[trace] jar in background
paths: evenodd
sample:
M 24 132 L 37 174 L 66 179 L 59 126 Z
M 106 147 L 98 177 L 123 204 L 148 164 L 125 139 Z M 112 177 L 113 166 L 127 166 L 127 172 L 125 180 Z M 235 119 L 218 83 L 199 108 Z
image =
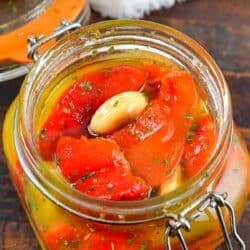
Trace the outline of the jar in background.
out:
M 11 177 L 20 199 L 37 237 L 43 249 L 94 249 L 127 250 L 131 249 L 148 250 L 164 250 L 168 241 L 166 236 L 180 232 L 173 226 L 179 226 L 189 248 L 194 249 L 204 248 L 213 249 L 223 241 L 223 234 L 216 213 L 217 205 L 222 207 L 226 204 L 222 196 L 217 196 L 210 192 L 221 194 L 226 192 L 233 207 L 237 220 L 239 220 L 249 194 L 250 168 L 248 152 L 236 128 L 233 124 L 230 98 L 227 86 L 220 70 L 211 57 L 194 41 L 182 34 L 168 27 L 153 23 L 141 21 L 125 21 L 112 21 L 99 23 L 79 29 L 60 40 L 41 56 L 31 69 L 24 82 L 20 93 L 9 109 L 4 123 L 3 138 L 4 148 L 8 163 Z M 201 172 L 171 193 L 146 200 L 124 202 L 100 200 L 80 193 L 75 190 L 58 176 L 55 168 L 47 167 L 39 155 L 37 145 L 37 135 L 38 117 L 46 102 L 60 87 L 60 81 L 77 69 L 84 68 L 97 63 L 120 59 L 124 61 L 143 60 L 149 56 L 157 59 L 166 58 L 172 61 L 192 74 L 200 88 L 207 96 L 215 118 L 218 137 L 217 143 L 207 164 Z M 230 229 L 230 213 L 223 207 L 223 214 L 226 225 Z M 194 220 L 188 221 L 201 205 L 206 204 L 205 208 Z M 171 242 L 175 248 L 179 250 L 178 241 L 175 237 Z M 184 230 L 190 225 L 190 233 Z
M 14 1 L 2 1 L 0 4 L 1 13 L 0 22 L 0 83 L 12 79 L 25 75 L 30 67 L 31 60 L 27 58 L 27 39 L 30 35 L 35 36 L 42 35 L 46 36 L 53 32 L 55 27 L 59 25 L 62 19 L 63 19 L 69 22 L 78 22 L 82 24 L 86 24 L 88 20 L 90 10 L 86 0 L 75 0 L 71 1 L 57 0 L 48 0 L 44 1 L 38 0 L 33 1 L 29 0 L 22 1 L 16 0 Z M 41 49 L 44 50 L 48 48 L 49 44 Z

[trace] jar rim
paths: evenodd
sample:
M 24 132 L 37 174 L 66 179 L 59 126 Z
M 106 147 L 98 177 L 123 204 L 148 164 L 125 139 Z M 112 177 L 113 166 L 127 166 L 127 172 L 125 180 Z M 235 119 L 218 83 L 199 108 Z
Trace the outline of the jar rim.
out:
M 231 141 L 232 125 L 232 117 L 230 97 L 228 88 L 222 73 L 217 65 L 210 55 L 196 42 L 187 36 L 176 30 L 166 26 L 152 22 L 137 20 L 114 20 L 94 24 L 81 28 L 60 40 L 39 58 L 27 76 L 21 90 L 19 98 L 19 106 L 16 117 L 14 138 L 19 159 L 27 175 L 33 184 L 47 197 L 58 205 L 79 216 L 93 220 L 106 223 L 125 224 L 124 220 L 119 220 L 119 214 L 128 215 L 132 213 L 138 215 L 142 213 L 149 213 L 161 207 L 161 211 L 180 202 L 184 199 L 193 195 L 198 192 L 201 186 L 205 185 L 209 186 L 215 170 L 220 162 L 224 160 L 229 145 Z M 126 201 L 110 201 L 88 196 L 70 188 L 62 190 L 46 179 L 44 173 L 39 172 L 37 168 L 37 157 L 32 154 L 31 150 L 32 146 L 31 142 L 32 138 L 29 134 L 29 129 L 28 122 L 25 115 L 29 109 L 27 100 L 37 76 L 42 72 L 44 64 L 50 60 L 52 52 L 57 48 L 64 45 L 74 37 L 81 35 L 82 37 L 92 31 L 103 29 L 129 29 L 131 30 L 145 28 L 151 30 L 154 34 L 158 32 L 171 38 L 173 43 L 177 46 L 185 46 L 187 51 L 190 50 L 198 56 L 202 55 L 203 63 L 206 63 L 205 68 L 206 73 L 214 74 L 214 76 L 220 85 L 221 97 L 223 108 L 219 123 L 220 127 L 217 144 L 206 165 L 200 173 L 186 182 L 175 190 L 162 196 L 157 196 L 146 200 Z M 86 215 L 80 211 L 86 207 L 98 211 L 102 210 L 108 213 L 116 214 L 118 218 L 107 219 L 95 216 Z M 165 216 L 165 211 L 161 214 L 156 216 L 151 216 L 148 220 L 156 220 Z M 140 223 L 147 220 L 136 219 L 132 219 L 127 223 Z M 196 67 L 205 67 L 198 63 Z M 163 38 L 156 34 L 159 40 Z

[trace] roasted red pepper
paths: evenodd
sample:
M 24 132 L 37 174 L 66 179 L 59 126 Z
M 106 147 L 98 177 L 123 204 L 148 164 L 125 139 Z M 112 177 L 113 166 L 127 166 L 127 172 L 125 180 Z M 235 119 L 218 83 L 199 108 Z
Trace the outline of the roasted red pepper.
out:
M 65 223 L 60 223 L 50 227 L 50 228 L 43 233 L 43 237 L 47 245 L 48 249 L 59 250 L 67 249 L 84 250 L 111 250 L 115 249 L 124 250 L 129 250 L 148 249 L 150 243 L 145 242 L 142 237 L 143 233 L 139 231 L 133 232 L 123 231 L 99 230 L 92 227 L 88 227 L 84 225 L 73 225 Z
M 180 161 L 182 156 L 185 138 L 194 116 L 198 100 L 198 96 L 194 81 L 192 77 L 189 73 L 182 71 L 173 71 L 169 72 L 161 72 L 161 77 L 154 80 L 151 77 L 155 74 L 151 74 L 150 86 L 155 86 L 157 94 L 143 113 L 135 122 L 129 124 L 120 130 L 114 133 L 112 137 L 121 147 L 124 151 L 126 158 L 130 163 L 135 175 L 140 176 L 154 187 L 159 186 L 164 179 L 172 175 L 174 169 Z
M 135 122 L 128 125 L 119 131 L 115 132 L 112 137 L 121 147 L 124 151 L 125 157 L 130 163 L 135 175 L 140 176 L 154 187 L 159 186 L 165 177 L 171 175 L 171 172 L 176 165 L 180 160 L 182 155 L 184 143 L 184 133 L 180 133 L 180 131 L 176 130 L 177 127 L 173 116 L 161 101 L 153 101 L 150 105 L 140 117 Z
M 91 174 L 91 176 L 82 178 L 74 185 L 76 189 L 86 194 L 96 197 L 109 200 L 136 200 L 145 198 L 149 197 L 151 189 L 149 185 L 141 178 L 133 175 L 128 171 L 122 167 L 112 167 L 109 171 L 103 172 L 102 171 Z
M 194 176 L 202 169 L 209 158 L 214 147 L 216 138 L 215 127 L 213 119 L 211 115 L 204 115 L 199 119 L 198 123 L 193 125 L 191 128 L 190 135 L 186 139 L 186 143 L 184 151 L 184 166 L 185 172 L 188 178 L 190 178 Z
M 129 163 L 125 159 L 123 154 L 115 142 L 109 139 L 95 138 L 97 139 L 89 139 L 85 137 L 81 137 L 81 139 L 70 137 L 60 137 L 57 147 L 56 154 L 57 163 L 62 173 L 66 179 L 73 183 L 75 188 L 86 194 L 105 199 L 114 200 L 125 200 L 142 199 L 149 196 L 151 190 L 149 185 L 139 177 L 133 176 L 130 171 Z
M 121 166 L 124 168 L 129 169 L 129 164 L 124 157 L 124 156 L 117 144 L 113 141 L 108 139 L 102 138 L 98 138 L 88 139 L 87 137 L 83 136 L 79 139 L 67 136 L 64 136 L 59 139 L 57 146 L 56 153 L 56 159 L 62 173 L 67 180 L 73 183 L 81 178 L 86 175 L 91 175 L 91 173 L 104 172 L 108 171 L 112 168 Z

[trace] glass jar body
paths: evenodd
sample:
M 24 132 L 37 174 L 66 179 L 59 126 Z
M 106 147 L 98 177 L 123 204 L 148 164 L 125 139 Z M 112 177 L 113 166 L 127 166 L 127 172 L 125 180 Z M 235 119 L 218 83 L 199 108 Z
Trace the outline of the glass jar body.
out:
M 249 193 L 249 156 L 246 148 L 235 127 L 232 134 L 232 124 L 230 108 L 230 102 L 224 80 L 219 69 L 210 57 L 192 40 L 173 30 L 156 24 L 136 21 L 117 21 L 97 24 L 78 31 L 62 39 L 39 59 L 29 74 L 24 83 L 18 98 L 12 105 L 6 117 L 4 128 L 4 149 L 8 161 L 11 177 L 23 205 L 43 249 L 89 249 L 114 250 L 118 249 L 161 250 L 165 249 L 165 236 L 167 221 L 166 214 L 178 214 L 199 196 L 209 191 L 215 191 L 219 193 L 227 192 L 238 220 L 242 212 Z M 179 189 L 168 196 L 161 196 L 136 203 L 130 202 L 114 204 L 77 194 L 69 185 L 63 186 L 55 179 L 47 179 L 51 174 L 51 169 L 43 167 L 36 150 L 36 119 L 41 108 L 46 106 L 49 112 L 51 105 L 44 105 L 52 92 L 59 89 L 61 80 L 70 72 L 74 71 L 73 67 L 84 68 L 101 62 L 107 64 L 109 59 L 125 61 L 131 58 L 138 60 L 146 60 L 150 52 L 150 60 L 162 58 L 174 61 L 177 65 L 191 72 L 200 88 L 208 93 L 217 123 L 219 134 L 214 156 L 214 160 L 206 169 L 206 177 L 203 171 L 189 182 L 182 185 Z M 190 248 L 195 249 L 202 245 L 209 249 L 215 248 L 223 239 L 219 223 L 215 211 L 209 209 L 196 220 L 191 223 L 191 232 L 184 234 Z M 229 215 L 225 212 L 226 224 L 229 225 Z M 174 245 L 179 249 L 178 242 L 174 241 Z
M 138 249 L 161 250 L 165 250 L 165 240 L 166 220 L 160 220 L 156 222 L 146 223 L 135 225 L 112 225 L 99 223 L 81 218 L 60 207 L 51 201 L 37 189 L 27 177 L 19 161 L 15 151 L 14 142 L 13 126 L 9 127 L 14 121 L 14 114 L 17 104 L 16 100 L 9 110 L 5 119 L 3 137 L 4 147 L 8 163 L 11 178 L 23 206 L 38 239 L 43 249 L 68 249 L 101 249 L 117 249 L 115 247 L 119 245 L 120 249 Z M 223 173 L 213 190 L 219 193 L 228 192 L 228 200 L 232 203 L 238 221 L 242 213 L 249 194 L 250 169 L 249 156 L 245 145 L 236 128 L 234 126 L 233 140 L 229 154 L 225 163 Z M 223 241 L 223 237 L 215 211 L 209 210 L 196 221 L 191 222 L 191 231 L 184 236 L 190 249 L 197 249 L 200 245 L 208 247 L 205 249 L 213 249 Z M 230 223 L 228 216 L 226 214 L 226 221 L 228 228 Z M 204 194 L 207 187 L 203 187 Z M 235 180 L 241 180 L 240 182 Z

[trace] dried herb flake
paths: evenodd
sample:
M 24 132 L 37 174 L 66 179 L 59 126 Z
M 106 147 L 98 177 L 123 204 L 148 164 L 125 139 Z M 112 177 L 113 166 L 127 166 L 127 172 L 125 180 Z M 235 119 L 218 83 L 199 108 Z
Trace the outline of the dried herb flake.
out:
M 117 100 L 113 103 L 113 107 L 117 107 L 119 103 L 119 101 Z
M 168 164 L 168 161 L 165 157 L 162 162 L 162 164 L 165 168 Z
M 85 180 L 93 176 L 94 174 L 95 176 L 95 172 L 88 172 L 84 174 L 81 178 L 81 180 Z
M 185 111 L 184 116 L 187 120 L 193 120 L 193 117 L 191 113 L 187 112 L 186 113 Z
M 47 140 L 48 139 L 47 134 L 47 132 L 45 128 L 43 128 L 40 133 L 40 139 Z
M 88 91 L 92 90 L 92 86 L 91 82 L 87 81 L 85 82 L 80 83 L 80 87 L 84 88 L 87 92 Z

